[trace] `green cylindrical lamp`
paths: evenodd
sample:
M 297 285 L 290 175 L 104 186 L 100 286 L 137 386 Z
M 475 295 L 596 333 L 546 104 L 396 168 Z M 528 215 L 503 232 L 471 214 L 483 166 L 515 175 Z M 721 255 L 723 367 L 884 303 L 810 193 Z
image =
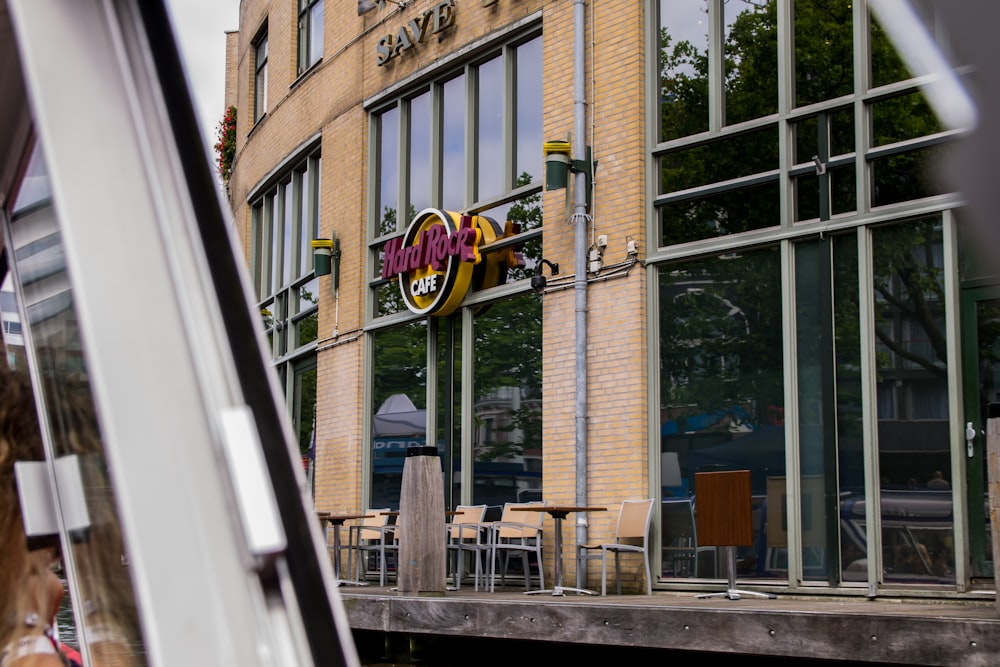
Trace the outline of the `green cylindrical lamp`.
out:
M 571 144 L 567 141 L 548 141 L 543 144 L 543 151 L 545 158 L 546 169 L 545 174 L 545 190 L 552 190 L 566 188 L 568 183 L 568 176 L 570 165 Z

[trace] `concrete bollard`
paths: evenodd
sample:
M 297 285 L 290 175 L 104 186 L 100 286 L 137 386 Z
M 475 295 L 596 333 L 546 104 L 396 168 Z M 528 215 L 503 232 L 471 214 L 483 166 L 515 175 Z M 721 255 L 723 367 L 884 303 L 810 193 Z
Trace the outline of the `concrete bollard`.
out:
M 444 596 L 446 588 L 446 537 L 443 480 L 440 460 L 435 446 L 409 447 L 403 469 L 399 514 L 397 522 L 399 539 L 397 574 L 397 589 L 400 594 L 426 596 Z

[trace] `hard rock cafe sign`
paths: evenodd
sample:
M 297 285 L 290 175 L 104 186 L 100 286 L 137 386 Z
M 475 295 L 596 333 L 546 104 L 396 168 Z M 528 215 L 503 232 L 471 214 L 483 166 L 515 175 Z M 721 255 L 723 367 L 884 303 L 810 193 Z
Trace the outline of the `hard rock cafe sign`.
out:
M 524 266 L 523 256 L 510 247 L 481 256 L 480 247 L 519 232 L 514 224 L 508 221 L 503 227 L 489 217 L 464 215 L 454 212 L 428 208 L 417 214 L 403 236 L 392 239 L 385 246 L 381 277 L 385 279 L 397 279 L 403 299 L 410 310 L 416 314 L 443 316 L 450 314 L 459 306 L 470 289 L 483 289 L 505 283 L 508 269 Z

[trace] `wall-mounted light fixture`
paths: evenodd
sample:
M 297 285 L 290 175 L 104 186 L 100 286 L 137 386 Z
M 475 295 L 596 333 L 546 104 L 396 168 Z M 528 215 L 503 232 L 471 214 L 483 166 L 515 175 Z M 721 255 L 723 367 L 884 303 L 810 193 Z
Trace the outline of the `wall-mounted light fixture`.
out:
M 535 293 L 542 294 L 547 286 L 547 279 L 542 273 L 542 268 L 546 263 L 550 268 L 552 275 L 559 275 L 559 267 L 558 263 L 553 263 L 546 259 L 542 258 L 536 266 L 535 273 L 530 280 L 531 288 Z
M 317 276 L 331 275 L 333 280 L 332 289 L 336 290 L 339 286 L 339 263 L 341 254 L 339 240 L 335 237 L 331 238 L 312 239 L 311 244 L 313 249 L 314 265 L 314 274 Z
M 545 157 L 545 190 L 552 190 L 567 188 L 569 172 L 585 174 L 587 201 L 587 208 L 590 210 L 593 172 L 598 162 L 591 159 L 591 147 L 586 147 L 586 159 L 582 160 L 571 159 L 571 142 L 558 140 L 543 143 L 543 153 Z

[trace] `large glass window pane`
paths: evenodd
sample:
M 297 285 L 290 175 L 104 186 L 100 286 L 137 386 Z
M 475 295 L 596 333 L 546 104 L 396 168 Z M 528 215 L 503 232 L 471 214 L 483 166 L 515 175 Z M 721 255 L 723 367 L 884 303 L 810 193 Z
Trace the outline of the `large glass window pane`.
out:
M 855 129 L 853 108 L 847 107 L 825 112 L 792 122 L 795 150 L 793 160 L 795 164 L 810 162 L 814 156 L 826 158 L 854 153 L 854 135 Z
M 281 219 L 282 229 L 281 252 L 281 280 L 277 286 L 284 286 L 291 282 L 292 268 L 293 248 L 296 247 L 293 240 L 294 224 L 293 208 L 295 200 L 293 194 L 293 184 L 291 180 L 281 186 L 283 207 Z
M 462 374 L 462 319 L 460 314 L 438 320 L 437 335 L 437 369 L 438 373 L 436 439 L 442 457 L 447 508 L 452 509 L 461 502 L 461 476 L 465 461 L 462 455 L 461 420 Z
M 705 185 L 777 169 L 779 165 L 777 127 L 772 125 L 764 129 L 731 137 L 721 141 L 678 150 L 664 155 L 660 159 L 660 194 L 667 194 Z
M 937 216 L 875 229 L 872 233 L 876 342 L 879 468 L 881 479 L 883 574 L 886 582 L 905 583 L 921 582 L 950 583 L 955 581 L 950 457 L 951 453 L 947 369 L 947 333 L 944 320 L 945 302 L 942 226 Z
M 298 318 L 294 324 L 296 335 L 295 347 L 299 348 L 318 339 L 318 310 L 319 296 L 318 292 L 319 282 L 317 278 L 313 279 L 297 288 L 297 294 L 296 313 L 308 313 L 303 317 Z
M 268 204 L 270 224 L 269 264 L 271 269 L 269 282 L 270 292 L 278 289 L 282 286 L 281 273 L 281 257 L 280 253 L 283 230 L 282 212 L 279 196 L 275 195 L 269 197 L 265 200 Z
M 944 130 L 921 91 L 916 91 L 911 93 L 877 101 L 871 106 L 872 126 L 872 146 L 881 146 L 934 134 Z
M 475 321 L 473 427 L 474 486 L 472 495 L 474 504 L 501 505 L 505 502 L 521 502 L 542 499 L 542 307 L 540 295 L 528 294 L 515 298 L 495 303 L 477 316 Z
M 794 32 L 795 106 L 803 106 L 851 94 L 854 88 L 853 73 L 852 2 L 841 0 L 794 0 Z
M 431 97 L 429 91 L 410 101 L 410 143 L 409 157 L 410 213 L 402 223 L 407 226 L 412 216 L 431 205 L 432 198 L 431 185 Z
M 306 170 L 299 173 L 300 185 L 300 197 L 298 202 L 299 220 L 299 267 L 298 276 L 300 277 L 312 272 L 313 266 L 311 248 L 311 241 L 318 236 L 318 229 L 314 222 L 318 216 L 318 211 L 314 200 L 315 194 L 312 187 L 312 173 Z
M 722 4 L 725 17 L 725 51 L 723 60 L 725 69 L 725 108 L 727 125 L 777 113 L 778 78 L 777 47 L 777 3 L 773 0 L 762 3 L 755 0 L 731 0 Z
M 309 65 L 317 62 L 322 58 L 324 46 L 324 4 L 323 0 L 317 0 L 310 9 L 309 24 Z
M 833 289 L 835 348 L 837 458 L 839 479 L 840 539 L 840 564 L 842 581 L 865 581 L 867 577 L 867 561 L 868 553 L 865 525 L 865 499 L 863 437 L 863 419 L 857 237 L 854 233 L 833 237 Z
M 379 116 L 379 163 L 378 167 L 379 217 L 378 235 L 388 234 L 400 229 L 396 217 L 396 209 L 398 205 L 399 161 L 399 108 L 392 108 Z
M 447 210 L 461 210 L 465 205 L 465 192 L 467 180 L 465 149 L 466 79 L 463 75 L 447 81 L 443 86 L 443 95 L 442 114 L 443 118 L 442 137 L 442 209 Z
M 661 245 L 681 243 L 776 226 L 780 224 L 780 204 L 777 180 L 756 186 L 732 190 L 670 204 L 660 207 L 661 232 Z
M 945 149 L 939 146 L 895 154 L 871 161 L 870 165 L 872 184 L 872 206 L 882 206 L 945 193 L 949 190 L 936 175 L 935 166 L 943 163 Z
M 708 0 L 659 0 L 659 85 L 660 141 L 667 141 L 709 130 L 709 93 L 708 70 L 709 55 Z
M 373 349 L 371 409 L 372 419 L 372 458 L 370 488 L 370 506 L 398 509 L 403 467 L 407 446 L 425 446 L 426 426 L 427 333 L 424 320 L 375 332 L 372 337 Z
M 255 68 L 254 91 L 254 114 L 253 118 L 254 122 L 260 119 L 267 110 L 267 51 L 268 45 L 266 33 L 255 46 Z
M 538 37 L 516 48 L 516 170 L 514 175 L 515 181 L 527 183 L 541 178 L 543 158 L 542 147 L 542 74 L 543 70 L 542 51 L 542 38 Z
M 504 70 L 502 58 L 498 57 L 478 66 L 478 94 L 477 105 L 478 123 L 477 128 L 478 140 L 477 199 L 485 199 L 502 193 L 504 184 L 503 171 L 505 149 L 503 144 Z
M 292 422 L 296 432 L 300 455 L 304 457 L 311 456 L 314 446 L 316 403 L 317 368 L 315 358 L 311 358 L 306 362 L 298 365 L 294 370 Z
M 783 512 L 785 467 L 782 341 L 781 320 L 782 280 L 778 248 L 772 247 L 662 266 L 659 273 L 660 327 L 660 393 L 661 477 L 664 487 L 663 576 L 725 578 L 725 553 L 698 545 L 690 528 L 697 505 L 693 496 L 695 472 L 736 469 L 751 469 L 754 509 L 754 546 L 738 549 L 737 574 L 741 577 L 786 577 L 781 550 L 770 549 L 765 537 Z

